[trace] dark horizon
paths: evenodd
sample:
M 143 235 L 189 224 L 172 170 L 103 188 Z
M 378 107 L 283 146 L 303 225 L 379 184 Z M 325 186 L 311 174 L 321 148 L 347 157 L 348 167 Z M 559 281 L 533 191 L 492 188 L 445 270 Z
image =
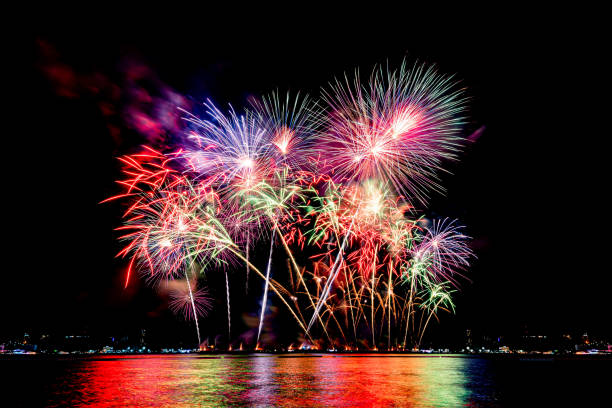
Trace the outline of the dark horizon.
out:
M 315 96 L 331 79 L 358 68 L 366 75 L 376 63 L 396 66 L 404 59 L 436 63 L 442 72 L 453 74 L 464 84 L 471 99 L 466 135 L 479 134 L 442 179 L 446 196 L 432 194 L 428 213 L 459 219 L 473 239 L 472 247 L 476 255 L 456 297 L 456 315 L 444 314 L 426 335 L 432 342 L 459 341 L 467 329 L 493 336 L 520 333 L 587 333 L 607 337 L 612 335 L 606 289 L 612 282 L 605 266 L 600 220 L 607 217 L 600 199 L 600 140 L 606 130 L 597 120 L 596 62 L 601 52 L 587 38 L 570 45 L 566 37 L 548 30 L 516 29 L 492 24 L 474 32 L 456 31 L 425 36 L 397 33 L 296 36 L 282 41 L 270 35 L 240 43 L 225 37 L 209 41 L 192 34 L 138 30 L 97 31 L 80 29 L 69 35 L 37 33 L 30 37 L 28 58 L 17 63 L 20 73 L 12 84 L 17 91 L 19 134 L 11 137 L 11 150 L 21 160 L 10 166 L 18 171 L 16 176 L 7 173 L 14 201 L 9 222 L 13 256 L 21 261 L 17 270 L 5 278 L 3 337 L 28 331 L 67 333 L 84 331 L 113 334 L 146 328 L 162 339 L 193 338 L 193 327 L 167 311 L 166 304 L 142 280 L 133 279 L 126 291 L 122 287 L 126 262 L 116 259 L 120 205 L 98 203 L 117 192 L 118 156 L 132 151 L 147 140 L 126 124 L 124 108 L 131 97 L 123 87 L 128 64 L 141 65 L 150 70 L 147 90 L 152 96 L 166 88 L 197 102 L 211 97 L 220 107 L 230 103 L 238 110 L 246 105 L 248 97 L 275 90 L 303 90 Z M 209 335 L 224 335 L 226 327 L 223 297 L 202 325 Z M 252 294 L 239 307 L 231 322 L 237 326 L 236 336 L 246 329 L 241 313 L 256 313 L 259 306 Z M 294 333 L 277 333 L 278 341 L 298 336 Z M 238 300 L 241 288 L 235 288 L 231 295 Z M 272 324 L 282 327 L 283 314 Z

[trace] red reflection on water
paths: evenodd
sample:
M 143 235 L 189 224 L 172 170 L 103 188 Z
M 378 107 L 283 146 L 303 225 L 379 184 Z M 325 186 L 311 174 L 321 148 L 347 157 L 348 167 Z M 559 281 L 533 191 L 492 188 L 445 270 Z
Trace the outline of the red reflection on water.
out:
M 82 404 L 88 406 L 104 407 L 119 406 L 163 406 L 168 403 L 168 398 L 176 393 L 176 386 L 178 378 L 186 361 L 168 356 L 130 356 L 128 357 L 111 357 L 101 358 L 89 361 L 85 364 L 82 371 L 77 373 L 74 380 L 82 385 L 76 394 L 77 400 L 70 401 L 72 405 Z

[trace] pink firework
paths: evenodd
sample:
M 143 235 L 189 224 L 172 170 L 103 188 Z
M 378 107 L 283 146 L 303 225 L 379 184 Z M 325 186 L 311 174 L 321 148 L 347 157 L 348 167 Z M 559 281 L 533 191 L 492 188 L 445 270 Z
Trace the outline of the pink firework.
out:
M 437 181 L 437 172 L 441 170 L 442 160 L 454 158 L 462 140 L 460 133 L 464 120 L 465 97 L 454 81 L 438 73 L 434 68 L 417 65 L 409 69 L 403 63 L 399 71 L 376 70 L 367 84 L 362 83 L 357 75 L 354 80 L 337 81 L 324 95 L 330 109 L 328 124 L 315 150 L 328 159 L 332 172 L 349 180 L 363 180 L 374 178 L 385 180 L 393 185 L 397 193 L 409 201 L 415 200 L 425 204 L 428 190 L 442 190 Z
M 180 285 L 176 285 L 169 293 L 170 298 L 169 307 L 176 315 L 182 315 L 188 320 L 195 320 L 196 316 L 206 316 L 212 307 L 212 301 L 207 290 L 202 288 L 191 292 L 187 284 L 182 284 Z

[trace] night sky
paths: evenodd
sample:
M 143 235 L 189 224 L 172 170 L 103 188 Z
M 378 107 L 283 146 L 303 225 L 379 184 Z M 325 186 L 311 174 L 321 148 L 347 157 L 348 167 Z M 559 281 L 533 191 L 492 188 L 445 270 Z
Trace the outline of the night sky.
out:
M 14 78 L 5 78 L 16 99 L 18 128 L 3 136 L 10 139 L 4 198 L 11 209 L 5 215 L 9 228 L 1 301 L 4 332 L 45 331 L 113 333 L 145 327 L 155 332 L 192 336 L 189 325 L 168 313 L 163 301 L 136 278 L 127 290 L 121 289 L 126 263 L 116 259 L 120 204 L 97 204 L 117 191 L 117 155 L 133 152 L 146 138 L 125 124 L 123 109 L 131 101 L 125 89 L 127 66 L 146 66 L 150 71 L 148 89 L 154 95 L 162 86 L 197 102 L 209 97 L 220 105 L 230 103 L 240 110 L 251 96 L 275 90 L 302 90 L 314 95 L 330 80 L 358 67 L 366 74 L 377 63 L 399 64 L 403 58 L 436 63 L 442 72 L 457 74 L 472 100 L 466 134 L 484 130 L 450 168 L 453 174 L 443 176 L 446 196 L 433 195 L 429 214 L 459 218 L 466 227 L 477 256 L 457 297 L 457 314 L 444 317 L 432 336 L 462 336 L 466 328 L 494 334 L 580 331 L 610 335 L 609 300 L 610 272 L 607 266 L 609 207 L 603 197 L 610 182 L 603 180 L 605 143 L 610 129 L 601 125 L 600 54 L 593 37 L 573 35 L 571 30 L 532 23 L 498 24 L 491 22 L 478 24 L 457 22 L 451 27 L 431 27 L 428 31 L 396 24 L 369 30 L 307 30 L 308 25 L 284 25 L 277 30 L 256 31 L 254 27 L 229 28 L 223 25 L 186 31 L 151 25 L 135 28 L 83 25 L 62 31 L 31 30 Z M 222 295 L 217 314 L 207 324 L 208 334 L 223 333 L 225 312 Z

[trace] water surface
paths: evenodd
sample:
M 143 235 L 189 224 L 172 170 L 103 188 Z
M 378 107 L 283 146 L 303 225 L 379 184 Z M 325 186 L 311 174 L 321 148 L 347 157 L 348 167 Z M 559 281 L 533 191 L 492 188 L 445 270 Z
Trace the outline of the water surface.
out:
M 164 355 L 142 355 L 138 356 L 100 356 L 76 358 L 24 357 L 0 358 L 0 372 L 4 376 L 2 397 L 6 400 L 20 401 L 15 406 L 180 407 L 276 407 L 401 407 L 451 407 L 560 406 L 589 406 L 601 397 L 607 399 L 612 361 L 588 361 L 541 359 L 476 358 L 467 356 L 329 355 L 262 355 L 240 356 Z

